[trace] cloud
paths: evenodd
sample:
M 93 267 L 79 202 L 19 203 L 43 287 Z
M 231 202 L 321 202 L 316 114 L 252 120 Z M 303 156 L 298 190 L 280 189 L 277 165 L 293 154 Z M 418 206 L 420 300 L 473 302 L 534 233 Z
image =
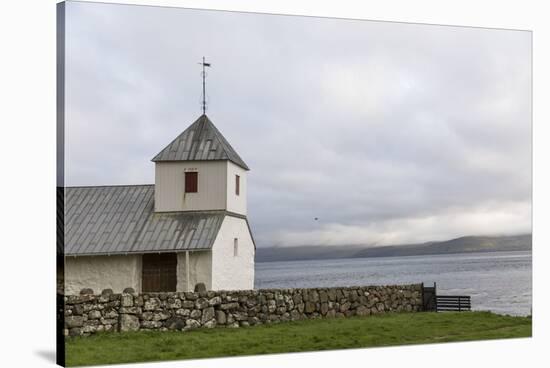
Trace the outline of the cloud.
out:
M 249 217 L 259 246 L 307 244 L 377 244 L 451 238 L 459 235 L 529 232 L 531 227 L 531 40 L 530 32 L 266 15 L 75 2 L 68 4 L 66 64 L 66 180 L 68 185 L 92 185 L 154 182 L 154 167 L 150 159 L 200 115 L 200 70 L 197 63 L 204 54 L 212 64 L 208 78 L 208 115 L 253 170 L 249 174 Z

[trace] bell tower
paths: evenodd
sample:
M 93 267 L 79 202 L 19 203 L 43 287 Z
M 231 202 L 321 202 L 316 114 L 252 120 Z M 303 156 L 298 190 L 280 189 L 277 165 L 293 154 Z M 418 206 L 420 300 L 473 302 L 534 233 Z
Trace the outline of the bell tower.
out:
M 250 169 L 219 131 L 204 113 L 175 139 L 152 159 L 155 164 L 155 212 L 206 211 L 224 210 L 246 216 L 247 208 L 247 174 Z

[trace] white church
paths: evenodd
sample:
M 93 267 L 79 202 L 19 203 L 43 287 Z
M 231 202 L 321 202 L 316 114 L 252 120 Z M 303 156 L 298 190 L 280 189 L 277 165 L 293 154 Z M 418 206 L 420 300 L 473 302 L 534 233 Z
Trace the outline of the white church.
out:
M 155 183 L 151 185 L 65 187 L 64 219 L 65 223 L 65 294 L 78 294 L 82 288 L 92 288 L 96 294 L 107 288 L 119 293 L 129 286 L 138 292 L 193 291 L 197 284 L 202 283 L 210 290 L 253 289 L 255 245 L 247 218 L 247 174 L 249 168 L 205 114 L 200 117 L 153 158 L 155 166 Z

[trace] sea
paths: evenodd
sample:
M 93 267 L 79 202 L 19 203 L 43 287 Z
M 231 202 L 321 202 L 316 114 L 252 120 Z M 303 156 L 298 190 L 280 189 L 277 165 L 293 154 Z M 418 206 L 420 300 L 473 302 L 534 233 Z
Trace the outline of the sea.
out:
M 426 286 L 432 286 L 436 283 L 437 293 L 441 295 L 471 295 L 472 310 L 485 310 L 500 314 L 519 315 L 532 315 L 532 255 L 531 251 L 518 251 L 514 252 L 498 252 L 392 257 L 358 258 L 255 263 L 255 289 L 272 288 L 298 288 L 381 285 L 422 283 Z

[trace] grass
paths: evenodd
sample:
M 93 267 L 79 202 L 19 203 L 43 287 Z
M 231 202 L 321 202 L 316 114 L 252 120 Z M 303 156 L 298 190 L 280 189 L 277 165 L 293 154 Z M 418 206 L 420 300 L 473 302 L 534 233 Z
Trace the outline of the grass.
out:
M 293 352 L 415 344 L 525 337 L 531 337 L 531 318 L 505 316 L 484 312 L 468 312 L 464 313 L 410 313 L 390 314 L 342 319 L 326 319 L 308 320 L 235 329 L 220 328 L 167 332 L 144 331 L 124 333 L 108 333 L 85 337 L 70 338 L 66 340 L 66 362 L 68 366 L 91 365 L 218 357 Z

